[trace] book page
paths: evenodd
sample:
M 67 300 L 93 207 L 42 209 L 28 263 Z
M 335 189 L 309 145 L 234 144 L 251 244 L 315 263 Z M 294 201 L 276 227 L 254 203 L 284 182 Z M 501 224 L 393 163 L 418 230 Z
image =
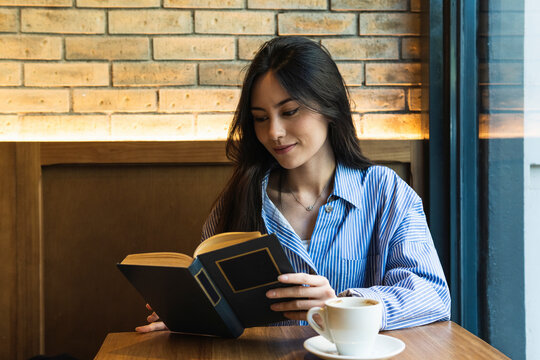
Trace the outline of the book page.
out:
M 258 230 L 254 232 L 228 232 L 215 235 L 207 239 L 199 245 L 196 249 L 194 253 L 194 257 L 196 257 L 200 254 L 224 248 L 233 245 L 257 238 L 262 236 Z
M 120 264 L 135 265 L 164 266 L 173 267 L 189 267 L 194 259 L 187 255 L 179 253 L 169 252 L 154 252 L 152 253 L 147 253 L 131 254 L 127 256 Z

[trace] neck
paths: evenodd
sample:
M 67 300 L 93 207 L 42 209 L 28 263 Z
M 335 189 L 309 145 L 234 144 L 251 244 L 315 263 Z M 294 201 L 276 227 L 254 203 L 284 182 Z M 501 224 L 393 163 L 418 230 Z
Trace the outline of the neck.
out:
M 325 192 L 330 192 L 330 186 L 327 186 L 331 180 L 334 174 L 336 166 L 335 160 L 333 157 L 327 161 L 315 163 L 307 164 L 295 169 L 287 170 L 285 174 L 285 179 L 289 190 L 294 192 L 297 194 L 309 194 L 318 195 L 327 187 Z

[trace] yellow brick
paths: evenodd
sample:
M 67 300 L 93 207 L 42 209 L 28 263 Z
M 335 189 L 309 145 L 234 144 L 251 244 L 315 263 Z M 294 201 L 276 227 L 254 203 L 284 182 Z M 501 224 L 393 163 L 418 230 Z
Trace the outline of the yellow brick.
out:
M 248 11 L 195 11 L 195 33 L 223 34 L 258 34 L 262 35 L 275 33 L 275 16 L 274 12 Z
M 62 53 L 62 40 L 60 37 L 56 37 L 25 35 L 6 35 L 4 36 L 0 36 L 0 58 L 5 59 L 15 59 L 28 60 L 32 59 L 49 60 L 56 60 L 61 59 Z
M 409 106 L 409 110 L 414 111 L 422 111 L 422 89 L 414 88 L 413 89 L 409 89 L 409 96 L 408 100 Z
M 478 70 L 479 84 L 482 85 L 523 85 L 524 73 L 523 62 L 499 62 L 491 61 L 488 63 L 480 63 Z
M 394 63 L 390 64 L 386 63 L 368 63 L 366 66 L 366 85 L 421 85 L 421 65 L 417 63 L 401 63 L 403 64 Z
M 109 12 L 109 29 L 110 33 L 136 34 L 138 33 L 147 34 L 165 34 L 169 33 L 180 34 L 192 32 L 192 21 L 191 12 L 187 11 L 171 10 L 113 10 Z
M 421 47 L 420 38 L 416 37 L 412 38 L 404 38 L 402 42 L 402 58 L 405 59 L 420 59 L 421 55 Z
M 164 0 L 163 6 L 166 8 L 212 8 L 223 9 L 244 8 L 244 0 Z
M 221 60 L 234 59 L 235 55 L 235 41 L 234 37 L 219 37 L 214 36 L 210 37 L 158 37 L 153 39 L 154 53 L 155 59 L 162 60 L 170 59 L 191 60 Z
M 117 63 L 113 64 L 113 86 L 143 86 L 196 85 L 196 65 L 189 63 L 159 62 L 147 63 L 137 63 L 128 62 L 124 63 Z
M 240 37 L 238 40 L 238 47 L 239 59 L 246 60 L 252 60 L 259 49 L 263 43 L 273 38 L 270 36 L 259 36 L 255 37 L 247 36 L 245 37 Z
M 376 88 L 371 88 L 367 89 L 363 88 L 358 88 L 356 89 L 349 89 L 351 100 L 351 110 L 354 112 L 390 111 L 399 111 L 405 109 L 405 95 L 404 90 L 400 89 Z
M 477 46 L 480 59 L 489 59 L 490 61 L 509 60 L 523 62 L 523 36 L 515 37 L 517 36 L 511 36 L 505 37 L 505 41 L 492 41 L 496 37 L 488 36 L 479 36 L 477 39 L 478 46 Z M 502 39 L 501 37 L 497 37 L 497 39 Z
M 364 63 L 337 63 L 338 68 L 347 86 L 362 86 L 364 79 Z
M 13 62 L 0 62 L 0 86 L 14 86 L 21 85 L 21 64 Z
M 196 138 L 199 140 L 219 140 L 227 138 L 228 129 L 233 118 L 233 114 L 198 114 L 196 122 Z
M 73 111 L 78 112 L 146 112 L 155 111 L 157 107 L 156 92 L 153 90 L 95 90 L 77 89 L 73 91 Z
M 322 45 L 326 47 L 331 54 L 334 60 L 367 60 L 390 59 L 399 59 L 399 44 L 397 38 L 357 38 L 345 39 L 324 39 L 321 41 Z
M 194 122 L 194 115 L 153 115 L 111 115 L 111 136 L 115 141 L 120 140 L 142 141 L 153 140 L 167 140 L 171 141 L 178 140 L 191 140 L 195 139 Z
M 68 34 L 73 33 L 84 33 L 88 34 L 95 33 L 105 33 L 105 12 L 101 10 L 86 10 L 64 9 L 57 10 L 35 9 L 21 9 L 21 28 L 23 32 L 40 32 Z
M 480 114 L 479 119 L 479 137 L 482 139 L 507 138 L 519 138 L 523 139 L 524 135 L 524 123 L 523 112 L 517 112 L 519 113 Z M 533 126 L 527 126 L 527 136 L 529 137 L 540 136 L 540 132 L 538 128 L 539 127 L 533 128 L 534 124 L 530 124 Z M 537 116 L 536 120 L 540 120 Z
M 331 0 L 331 10 L 335 11 L 352 10 L 374 11 L 389 10 L 407 10 L 408 0 Z
M 187 89 L 164 89 L 159 91 L 159 106 L 160 112 L 175 112 L 179 113 L 184 112 L 226 112 L 235 111 L 240 95 L 240 90 L 232 89 L 196 89 L 191 88 Z
M 491 111 L 495 110 L 504 111 L 522 111 L 524 108 L 524 103 L 523 86 L 506 86 L 501 86 L 485 88 L 481 91 L 482 101 L 482 106 L 487 110 Z M 540 111 L 540 104 L 537 100 L 536 102 L 531 102 L 527 110 L 530 111 Z
M 356 35 L 357 18 L 355 14 L 321 13 L 302 13 L 292 12 L 290 13 L 283 13 L 278 15 L 279 30 L 278 28 L 279 35 Z
M 16 141 L 20 140 L 18 135 L 19 131 L 18 115 L 0 115 L 0 141 Z
M 202 85 L 242 85 L 243 79 L 245 72 L 242 71 L 250 64 L 246 62 L 240 63 L 218 63 L 210 62 L 208 63 L 201 63 L 199 66 L 199 83 Z
M 149 47 L 149 39 L 145 37 L 86 37 L 68 37 L 65 39 L 66 45 L 66 59 L 73 60 L 144 60 L 149 59 L 150 54 Z
M 160 0 L 77 0 L 77 6 L 80 7 L 106 8 L 133 8 L 156 7 L 160 7 Z
M 68 7 L 72 6 L 72 0 L 0 0 L 0 6 L 6 5 L 7 6 L 32 6 L 39 7 L 37 6 L 50 7 Z
M 423 138 L 421 130 L 421 118 L 420 114 L 363 114 L 356 125 L 358 136 L 362 139 L 421 139 Z
M 420 14 L 416 13 L 364 13 L 360 15 L 360 35 L 420 35 Z
M 482 0 L 479 7 L 481 12 L 492 12 L 492 15 L 494 15 L 498 12 L 505 12 L 512 11 L 523 12 L 524 8 L 524 2 L 516 1 L 506 1 L 492 2 L 494 3 L 489 2 L 485 3 Z
M 2 112 L 9 113 L 21 113 L 44 112 L 65 112 L 69 111 L 69 90 L 46 90 L 24 89 L 0 89 L 0 108 Z
M 327 10 L 327 0 L 248 0 L 248 8 L 257 9 L 298 9 L 321 10 Z
M 21 140 L 28 141 L 96 141 L 108 139 L 110 126 L 108 116 L 100 115 L 75 115 L 49 116 L 45 115 L 44 116 L 23 116 L 20 121 L 19 128 L 19 135 Z
M 104 63 L 62 63 L 58 64 L 50 63 L 30 63 L 24 65 L 25 86 L 49 87 L 62 86 L 105 86 L 109 84 L 109 65 Z
M 0 32 L 16 32 L 18 23 L 17 20 L 17 10 L 15 9 L 0 9 Z
M 411 11 L 416 12 L 420 12 L 421 10 L 421 0 L 411 0 Z
M 491 9 L 489 15 L 481 16 L 478 17 L 478 36 L 486 36 L 492 39 L 497 36 L 514 36 L 522 38 L 524 33 L 523 18 L 523 12 L 519 11 L 514 11 L 496 12 Z

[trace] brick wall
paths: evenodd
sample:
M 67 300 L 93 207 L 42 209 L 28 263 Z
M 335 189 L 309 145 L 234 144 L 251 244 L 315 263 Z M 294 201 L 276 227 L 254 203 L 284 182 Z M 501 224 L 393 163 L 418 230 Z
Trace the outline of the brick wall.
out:
M 327 47 L 337 62 L 348 85 L 355 105 L 355 119 L 360 138 L 397 137 L 420 138 L 420 0 L 85 0 L 0 0 L 0 140 L 167 140 L 224 138 L 239 96 L 242 71 L 262 42 L 277 35 L 306 35 Z

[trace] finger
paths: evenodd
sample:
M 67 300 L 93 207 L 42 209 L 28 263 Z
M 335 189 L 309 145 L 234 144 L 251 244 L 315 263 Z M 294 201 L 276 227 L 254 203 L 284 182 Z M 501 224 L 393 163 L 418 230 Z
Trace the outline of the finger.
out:
M 153 311 L 150 305 L 149 305 L 147 302 L 146 307 L 149 311 Z
M 307 312 L 305 311 L 294 311 L 290 312 L 286 312 L 282 314 L 287 318 L 291 320 L 307 320 Z
M 159 320 L 159 316 L 154 312 L 152 314 L 147 317 L 147 321 L 150 323 L 155 322 Z
M 304 311 L 308 310 L 313 307 L 317 307 L 317 306 L 321 307 L 324 305 L 324 301 L 320 300 L 300 299 L 291 301 L 276 303 L 270 306 L 273 311 Z
M 300 298 L 323 299 L 327 299 L 335 297 L 335 293 L 333 289 L 329 286 L 313 287 L 299 286 L 290 287 L 278 288 L 270 290 L 265 294 L 269 298 Z
M 322 286 L 329 283 L 325 277 L 317 275 L 312 275 L 304 273 L 291 273 L 289 274 L 283 274 L 278 277 L 278 281 L 289 284 L 299 284 L 313 286 Z
M 167 330 L 167 328 L 163 322 L 154 322 L 147 325 L 137 327 L 134 329 L 138 332 L 145 333 L 155 331 L 163 330 Z

